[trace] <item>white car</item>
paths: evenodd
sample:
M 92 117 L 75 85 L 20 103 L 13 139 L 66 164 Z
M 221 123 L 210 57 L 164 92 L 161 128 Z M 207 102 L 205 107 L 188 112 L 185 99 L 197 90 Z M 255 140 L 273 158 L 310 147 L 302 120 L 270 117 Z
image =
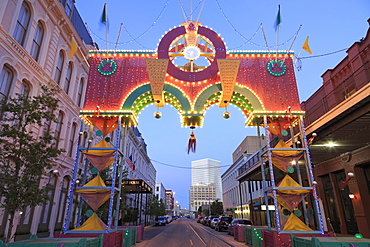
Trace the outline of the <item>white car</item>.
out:
M 218 219 L 219 218 L 213 218 L 210 223 L 210 227 L 213 228 L 215 228 L 216 223 L 217 225 Z

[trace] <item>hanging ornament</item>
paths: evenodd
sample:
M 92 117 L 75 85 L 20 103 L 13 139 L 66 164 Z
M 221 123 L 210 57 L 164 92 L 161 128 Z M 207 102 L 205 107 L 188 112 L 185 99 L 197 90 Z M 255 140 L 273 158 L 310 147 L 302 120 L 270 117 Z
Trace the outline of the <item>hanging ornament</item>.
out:
M 190 137 L 188 143 L 188 151 L 187 151 L 189 155 L 189 153 L 190 151 L 194 153 L 195 153 L 196 149 L 196 139 L 194 134 L 192 130 L 192 134 L 191 132 Z M 193 126 L 189 127 L 192 129 L 195 129 L 195 127 Z
M 223 117 L 226 119 L 230 118 L 230 113 L 227 108 L 227 105 L 228 101 L 226 100 L 223 102 L 226 104 L 225 111 L 223 113 Z
M 160 111 L 156 111 L 154 114 L 154 116 L 157 120 L 158 119 L 162 117 L 162 113 Z

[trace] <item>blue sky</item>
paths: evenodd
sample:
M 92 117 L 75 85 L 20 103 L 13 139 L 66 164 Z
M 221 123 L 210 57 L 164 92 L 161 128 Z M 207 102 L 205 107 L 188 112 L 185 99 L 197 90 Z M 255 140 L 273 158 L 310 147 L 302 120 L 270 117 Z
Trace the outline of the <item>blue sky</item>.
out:
M 301 101 L 307 100 L 322 84 L 321 76 L 326 70 L 335 67 L 346 55 L 346 51 L 336 52 L 347 48 L 366 35 L 368 27 L 367 19 L 370 18 L 370 0 L 364 0 L 313 0 L 309 1 L 281 0 L 250 1 L 244 0 L 208 0 L 203 4 L 204 0 L 143 0 L 139 1 L 107 0 L 109 26 L 108 49 L 115 49 L 116 45 L 118 50 L 155 50 L 159 41 L 166 31 L 180 25 L 192 11 L 193 21 L 199 19 L 203 26 L 207 26 L 221 35 L 229 50 L 266 50 L 262 33 L 259 27 L 262 22 L 269 46 L 275 45 L 275 34 L 274 23 L 280 3 L 282 21 L 280 26 L 279 41 L 279 49 L 288 50 L 292 42 L 292 38 L 301 26 L 295 41 L 291 47 L 297 56 L 306 37 L 310 36 L 309 44 L 313 54 L 301 51 L 302 71 L 295 71 Z M 166 106 L 160 110 L 163 115 L 161 119 L 154 119 L 153 114 L 158 108 L 149 105 L 139 116 L 139 128 L 148 146 L 149 156 L 157 170 L 157 182 L 162 182 L 166 189 L 171 189 L 176 192 L 175 200 L 180 202 L 182 208 L 189 208 L 189 187 L 191 183 L 191 161 L 200 159 L 209 158 L 221 161 L 223 173 L 232 162 L 232 153 L 247 135 L 257 135 L 257 130 L 251 127 L 245 128 L 243 115 L 237 108 L 230 106 L 231 119 L 222 118 L 223 109 L 216 106 L 209 109 L 206 114 L 203 127 L 194 131 L 197 141 L 197 152 L 188 154 L 186 150 L 190 129 L 181 127 L 179 114 L 172 106 Z M 87 24 L 94 40 L 102 50 L 106 48 L 105 29 L 99 23 L 105 1 L 91 0 L 76 0 L 76 6 L 82 18 Z M 118 33 L 123 22 L 122 33 Z

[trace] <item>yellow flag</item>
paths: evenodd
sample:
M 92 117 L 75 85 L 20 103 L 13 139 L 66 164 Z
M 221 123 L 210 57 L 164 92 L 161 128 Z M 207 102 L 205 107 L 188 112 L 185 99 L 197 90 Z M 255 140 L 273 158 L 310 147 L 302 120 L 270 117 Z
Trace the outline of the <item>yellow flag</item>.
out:
M 71 39 L 71 45 L 69 54 L 68 58 L 69 57 L 70 60 L 77 51 L 77 47 L 78 48 L 75 40 L 72 36 Z
M 305 41 L 302 47 L 304 50 L 311 54 L 312 54 L 312 52 L 310 48 L 308 43 L 309 39 L 309 36 L 308 36 Z

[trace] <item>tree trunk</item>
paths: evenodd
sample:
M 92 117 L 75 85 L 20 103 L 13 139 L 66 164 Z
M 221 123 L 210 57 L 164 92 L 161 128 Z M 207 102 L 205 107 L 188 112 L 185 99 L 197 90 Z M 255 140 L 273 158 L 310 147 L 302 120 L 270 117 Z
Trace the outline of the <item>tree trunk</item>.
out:
M 7 232 L 5 232 L 5 237 L 6 235 L 5 242 L 6 243 L 14 242 L 15 235 L 15 231 L 13 232 L 14 221 L 15 215 L 14 213 L 9 213 L 7 229 Z

